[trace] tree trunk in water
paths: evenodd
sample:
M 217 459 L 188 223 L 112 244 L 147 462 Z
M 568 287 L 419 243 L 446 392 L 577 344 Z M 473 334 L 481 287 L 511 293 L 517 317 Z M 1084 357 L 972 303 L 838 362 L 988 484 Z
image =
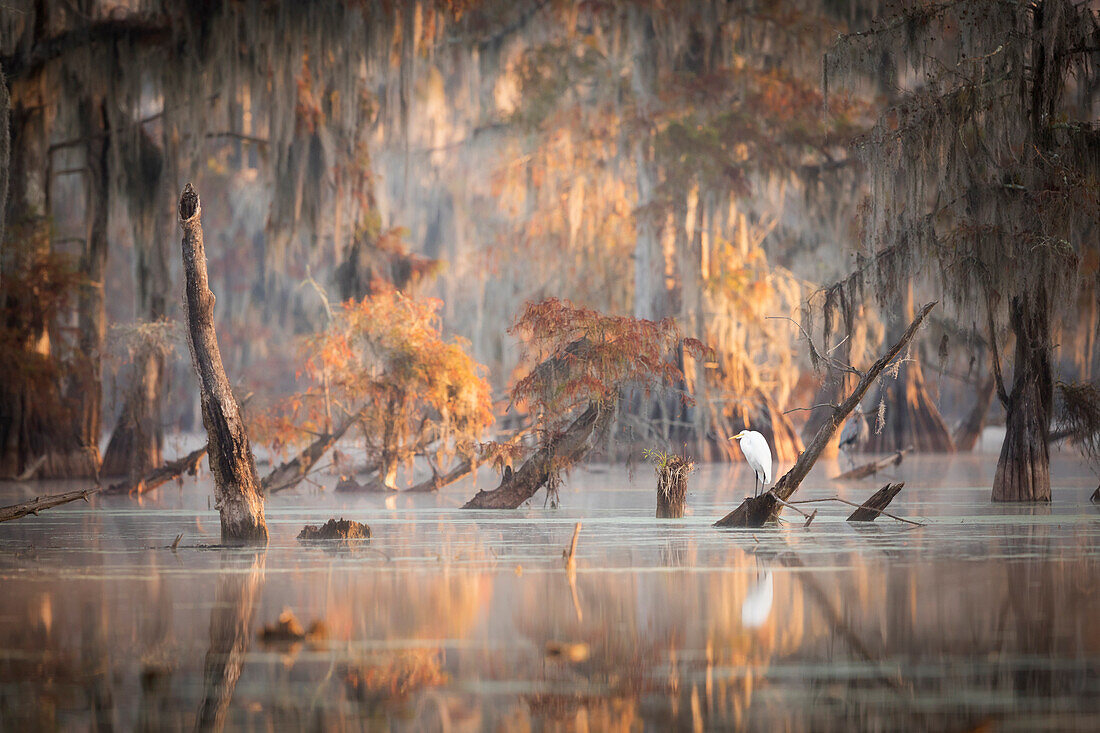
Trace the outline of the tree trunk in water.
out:
M 223 542 L 267 542 L 268 536 L 260 485 L 250 444 L 240 413 L 239 405 L 231 389 L 223 367 L 213 322 L 214 294 L 209 290 L 202 228 L 200 199 L 192 186 L 188 183 L 179 200 L 179 216 L 182 229 L 182 254 L 186 281 L 185 296 L 186 326 L 193 364 L 200 383 L 203 420 L 208 436 L 209 463 L 214 476 L 216 505 L 220 512 Z
M 871 452 L 883 453 L 901 450 L 911 447 L 917 452 L 950 453 L 955 451 L 955 446 L 949 430 L 938 409 L 927 393 L 917 349 L 911 349 L 912 359 L 902 365 L 894 382 L 882 385 L 886 407 L 884 428 L 880 434 L 872 433 L 867 445 L 861 447 Z M 904 323 L 911 322 L 915 311 L 911 282 L 905 300 Z
M 1050 334 L 1048 299 L 1041 285 L 1036 293 L 1013 297 L 1010 307 L 1010 323 L 1016 337 L 1013 386 L 1007 402 L 1006 433 L 997 467 L 992 493 L 992 501 L 1030 502 L 1051 500 L 1048 438 L 1053 406 L 1052 344 Z
M 462 508 L 487 509 L 514 509 L 533 496 L 541 487 L 549 482 L 563 466 L 567 467 L 580 461 L 597 443 L 608 430 L 615 412 L 615 404 L 591 402 L 582 414 L 576 418 L 564 432 L 543 445 L 514 472 L 506 475 L 496 489 L 489 491 L 480 491 Z
M 976 390 L 975 402 L 967 416 L 957 429 L 953 437 L 958 451 L 973 451 L 983 431 L 992 402 L 995 390 L 995 380 L 992 374 L 988 374 Z

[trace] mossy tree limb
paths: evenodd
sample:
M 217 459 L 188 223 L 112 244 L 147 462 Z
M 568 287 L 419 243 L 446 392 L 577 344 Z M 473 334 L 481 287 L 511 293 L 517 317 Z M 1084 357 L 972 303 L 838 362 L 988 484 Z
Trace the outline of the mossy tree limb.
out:
M 200 383 L 203 420 L 208 436 L 209 463 L 215 479 L 215 500 L 220 513 L 223 542 L 266 542 L 268 538 L 261 487 L 249 441 L 237 402 L 225 373 L 217 341 L 213 318 L 215 299 L 208 282 L 199 197 L 191 184 L 187 184 L 179 200 L 179 217 L 183 233 L 182 254 L 186 280 L 185 295 L 186 328 L 194 367 Z
M 577 463 L 598 444 L 609 428 L 615 412 L 615 403 L 610 401 L 592 401 L 582 413 L 559 435 L 544 444 L 514 472 L 506 475 L 497 488 L 489 491 L 480 491 L 462 507 L 472 509 L 514 509 L 530 498 L 553 478 L 562 466 L 568 467 Z

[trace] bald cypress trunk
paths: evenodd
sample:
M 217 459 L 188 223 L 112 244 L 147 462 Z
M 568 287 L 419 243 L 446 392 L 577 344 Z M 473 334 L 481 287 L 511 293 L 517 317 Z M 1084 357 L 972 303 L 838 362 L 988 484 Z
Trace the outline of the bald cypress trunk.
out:
M 215 500 L 220 513 L 223 542 L 267 542 L 268 536 L 261 487 L 249 441 L 237 402 L 225 373 L 213 323 L 214 295 L 209 289 L 201 217 L 200 199 L 189 183 L 179 199 L 179 217 L 183 232 L 182 251 L 186 281 L 185 294 L 186 325 L 193 364 L 200 383 L 203 420 L 208 436 L 209 463 L 215 479 Z
M 101 431 L 102 395 L 101 366 L 106 337 L 106 313 L 104 291 L 104 280 L 108 250 L 109 177 L 108 162 L 110 140 L 102 101 L 89 99 L 81 105 L 81 128 L 86 138 L 87 192 L 87 227 L 84 248 L 80 260 L 81 279 L 78 296 L 78 344 L 68 396 L 75 406 L 75 431 L 81 448 L 94 462 L 95 470 L 99 467 L 99 439 Z
M 164 203 L 170 200 L 166 183 L 164 153 L 148 135 L 141 134 L 138 139 L 140 163 L 137 170 L 128 171 L 131 180 L 129 185 L 134 194 L 128 205 L 135 242 L 135 280 L 137 287 L 137 314 L 149 322 L 155 322 L 167 316 L 167 295 L 170 291 L 166 246 L 169 236 Z M 104 455 L 101 473 L 108 475 L 128 475 L 134 478 L 142 476 L 163 464 L 163 407 L 168 373 L 165 350 L 148 345 L 139 348 L 135 356 L 121 412 Z
M 1007 400 L 1006 433 L 997 467 L 992 493 L 992 501 L 1020 502 L 1047 501 L 1051 500 L 1048 438 L 1053 405 L 1052 347 L 1048 301 L 1044 287 L 1040 286 L 1034 295 L 1013 297 L 1010 307 L 1010 324 L 1016 335 L 1013 386 Z

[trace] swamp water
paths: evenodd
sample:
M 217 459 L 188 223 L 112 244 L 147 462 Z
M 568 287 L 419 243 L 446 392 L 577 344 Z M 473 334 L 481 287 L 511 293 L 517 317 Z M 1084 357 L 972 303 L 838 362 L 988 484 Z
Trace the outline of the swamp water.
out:
M 654 520 L 655 480 L 651 468 L 591 467 L 573 472 L 560 493 L 561 508 L 544 508 L 542 494 L 518 512 L 463 511 L 459 507 L 474 491 L 467 481 L 437 495 L 351 496 L 303 487 L 271 497 L 266 508 L 272 541 L 265 551 L 208 548 L 218 542 L 218 514 L 208 508 L 209 478 L 164 486 L 143 501 L 101 496 L 0 525 L 0 729 L 192 729 L 199 722 L 247 730 L 651 730 L 709 728 L 764 730 L 1100 730 L 1100 510 L 1087 501 L 1098 480 L 1086 464 L 1064 452 L 1053 457 L 1054 503 L 1048 507 L 992 505 L 988 500 L 996 456 L 916 456 L 880 478 L 841 484 L 825 479 L 839 469 L 823 461 L 796 499 L 838 495 L 860 502 L 893 476 L 908 483 L 889 511 L 928 522 L 918 528 L 884 519 L 862 527 L 844 522 L 851 508 L 827 502 L 808 530 L 793 520 L 779 529 L 724 531 L 710 527 L 751 489 L 752 475 L 745 466 L 702 466 L 691 478 L 685 520 Z M 305 546 L 294 538 L 302 526 L 336 516 L 365 521 L 374 532 L 367 547 Z M 266 643 L 259 635 L 287 607 L 315 634 L 300 643 Z M 78 484 L 0 485 L 0 503 L 7 504 Z M 574 585 L 562 565 L 576 521 L 582 520 Z

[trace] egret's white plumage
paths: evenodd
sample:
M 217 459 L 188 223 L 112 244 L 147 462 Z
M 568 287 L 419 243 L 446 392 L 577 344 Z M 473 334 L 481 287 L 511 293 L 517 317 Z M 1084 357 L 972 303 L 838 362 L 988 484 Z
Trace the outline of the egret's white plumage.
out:
M 761 488 L 771 483 L 772 454 L 766 439 L 760 432 L 746 430 L 734 436 L 733 439 L 738 440 L 746 461 L 753 470 Z

